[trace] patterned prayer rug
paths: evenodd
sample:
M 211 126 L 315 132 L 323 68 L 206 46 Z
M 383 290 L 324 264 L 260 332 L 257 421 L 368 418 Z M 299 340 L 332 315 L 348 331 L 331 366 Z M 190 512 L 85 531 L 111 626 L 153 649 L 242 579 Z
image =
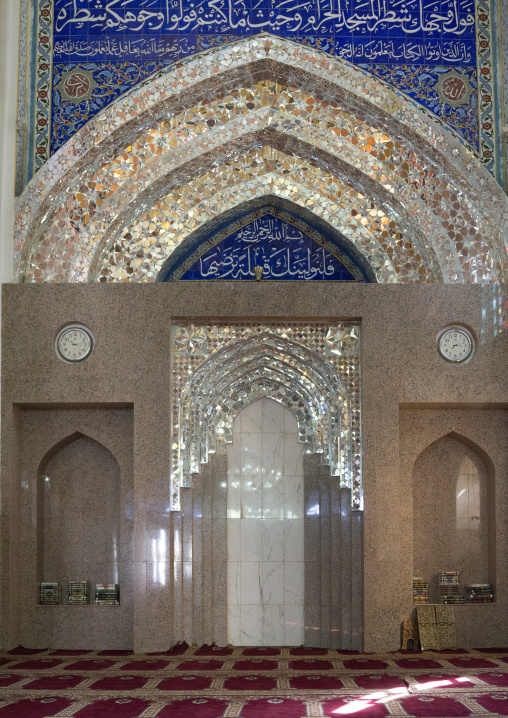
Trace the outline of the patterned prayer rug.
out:
M 0 718 L 183 718 L 302 718 L 312 716 L 375 718 L 390 716 L 408 716 L 416 718 L 438 718 L 508 716 L 508 648 L 425 652 L 403 651 L 373 655 L 348 651 L 296 648 L 220 648 L 213 646 L 190 647 L 182 645 L 165 653 L 137 654 L 126 651 L 47 650 L 18 648 L 0 655 Z

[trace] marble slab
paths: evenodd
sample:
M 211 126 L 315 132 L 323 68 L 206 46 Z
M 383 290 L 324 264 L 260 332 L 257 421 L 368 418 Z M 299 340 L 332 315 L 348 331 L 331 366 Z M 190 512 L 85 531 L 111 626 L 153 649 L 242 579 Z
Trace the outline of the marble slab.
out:
M 233 444 L 228 445 L 227 532 L 228 557 L 227 561 L 228 641 L 238 645 L 301 645 L 303 641 L 304 571 L 304 539 L 303 446 L 297 443 L 296 420 L 286 408 L 271 399 L 265 398 L 250 404 L 239 413 L 233 424 Z

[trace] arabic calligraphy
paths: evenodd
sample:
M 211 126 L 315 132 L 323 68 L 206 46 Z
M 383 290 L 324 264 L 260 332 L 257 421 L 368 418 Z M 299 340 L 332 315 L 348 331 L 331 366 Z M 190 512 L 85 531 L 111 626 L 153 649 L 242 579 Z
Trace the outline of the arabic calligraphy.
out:
M 401 39 L 395 40 L 380 40 L 365 42 L 346 42 L 336 50 L 336 55 L 341 58 L 352 62 L 369 63 L 391 62 L 401 64 L 426 64 L 453 63 L 463 65 L 470 65 L 476 63 L 476 52 L 474 43 L 454 40 L 444 42 L 432 40 L 424 41 L 414 41 Z
M 475 43 L 456 40 L 443 42 L 439 40 L 415 41 L 381 39 L 367 42 L 347 42 L 336 47 L 335 55 L 350 62 L 369 63 L 437 64 L 441 63 L 467 65 L 476 64 Z M 124 39 L 115 37 L 55 40 L 54 45 L 54 57 L 56 61 L 67 60 L 71 56 L 78 59 L 109 59 L 128 58 L 132 60 L 141 59 L 163 59 L 174 60 L 199 51 L 196 36 L 186 36 L 168 35 L 159 37 L 139 36 L 133 39 Z
M 224 279 L 234 280 L 255 278 L 254 267 L 263 267 L 262 278 L 276 280 L 309 280 L 364 281 L 359 269 L 353 266 L 351 260 L 344 255 L 337 251 L 333 253 L 300 229 L 269 214 L 265 214 L 230 235 L 202 254 L 181 277 L 181 279 Z
M 102 59 L 115 59 L 128 57 L 133 60 L 140 59 L 153 59 L 157 58 L 175 60 L 182 56 L 197 52 L 197 47 L 194 37 L 179 37 L 175 34 L 162 37 L 139 36 L 128 39 L 114 37 L 55 40 L 53 50 L 55 60 L 63 59 L 67 60 L 69 56 L 90 59 L 98 57 Z
M 422 39 L 473 39 L 475 26 L 474 0 L 302 0 L 280 0 L 266 5 L 260 0 L 95 0 L 55 0 L 55 38 L 85 35 L 94 40 L 101 34 L 145 34 L 159 33 L 159 37 L 173 33 L 219 33 L 232 32 L 240 36 L 266 31 L 285 35 L 317 33 L 321 36 L 335 38 L 349 36 L 358 37 L 389 36 L 391 40 L 395 38 L 414 37 L 414 45 L 420 45 Z
M 444 97 L 449 101 L 458 103 L 464 98 L 467 93 L 467 84 L 462 78 L 450 76 L 445 78 L 441 85 L 441 91 Z
M 84 72 L 74 72 L 67 77 L 63 84 L 63 88 L 68 97 L 75 99 L 82 98 L 89 92 L 91 84 L 90 78 Z

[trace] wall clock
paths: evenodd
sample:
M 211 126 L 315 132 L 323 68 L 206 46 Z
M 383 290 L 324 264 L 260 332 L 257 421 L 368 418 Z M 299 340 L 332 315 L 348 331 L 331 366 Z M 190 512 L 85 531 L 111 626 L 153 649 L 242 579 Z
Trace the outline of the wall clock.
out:
M 56 338 L 55 343 L 55 350 L 59 358 L 64 361 L 72 363 L 83 361 L 91 354 L 94 346 L 94 338 L 92 333 L 86 326 L 79 324 L 72 324 L 61 329 Z
M 461 326 L 448 326 L 439 333 L 437 340 L 439 354 L 447 361 L 456 364 L 468 362 L 474 354 L 475 344 L 472 334 L 468 330 Z

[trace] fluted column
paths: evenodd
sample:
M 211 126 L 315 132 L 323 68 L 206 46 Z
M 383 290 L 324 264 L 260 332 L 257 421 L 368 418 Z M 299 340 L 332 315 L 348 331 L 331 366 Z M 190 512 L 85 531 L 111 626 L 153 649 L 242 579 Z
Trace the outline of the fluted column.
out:
M 352 512 L 350 504 L 351 498 L 349 489 L 341 488 L 337 477 L 330 477 L 328 466 L 323 466 L 319 455 L 305 456 L 304 467 L 305 503 L 305 645 L 328 648 L 361 649 L 363 642 L 363 528 L 361 512 Z

